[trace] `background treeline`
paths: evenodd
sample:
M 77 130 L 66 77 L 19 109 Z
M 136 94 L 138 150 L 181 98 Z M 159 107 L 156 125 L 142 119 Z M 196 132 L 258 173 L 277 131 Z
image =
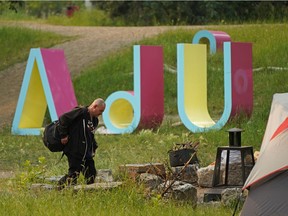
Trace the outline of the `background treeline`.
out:
M 18 1 L 10 1 L 2 0 L 0 3 L 0 15 L 7 12 L 20 13 L 39 18 L 47 18 L 50 16 L 67 16 L 67 11 L 73 7 L 80 11 L 89 11 L 92 13 L 99 14 L 99 11 L 112 21 L 111 24 L 115 23 L 130 26 L 135 25 L 139 26 L 148 25 L 194 25 L 235 23 L 266 22 L 286 22 L 288 19 L 288 1 L 86 1 L 26 1 L 22 0 Z
M 239 23 L 257 21 L 273 21 L 282 22 L 287 20 L 288 16 L 288 2 L 263 2 L 231 1 L 227 2 L 209 1 L 149 1 L 140 1 L 142 2 L 135 1 L 129 2 L 105 2 L 97 3 L 98 7 L 110 13 L 111 18 L 118 17 L 123 18 L 128 24 L 141 25 L 194 25 L 229 22 L 235 22 Z

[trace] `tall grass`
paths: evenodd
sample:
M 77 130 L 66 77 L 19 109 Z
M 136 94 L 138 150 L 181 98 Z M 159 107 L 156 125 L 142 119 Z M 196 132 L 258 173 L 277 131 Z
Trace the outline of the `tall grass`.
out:
M 109 191 L 85 192 L 74 193 L 71 191 L 60 192 L 52 191 L 28 191 L 17 194 L 10 192 L 1 193 L 0 212 L 1 215 L 9 215 L 13 216 L 20 215 L 53 215 L 57 216 L 64 215 L 78 215 L 121 216 L 132 216 L 136 215 L 145 216 L 152 216 L 156 215 L 165 216 L 178 216 L 191 214 L 194 215 L 209 215 L 211 211 L 211 207 L 207 206 L 200 206 L 196 209 L 194 209 L 188 204 L 183 204 L 171 201 L 166 201 L 155 199 L 146 199 L 143 195 L 143 191 L 131 184 L 127 184 L 120 188 Z M 221 207 L 213 207 L 215 216 L 220 216 L 231 215 L 231 211 Z
M 224 31 L 230 35 L 233 41 L 248 42 L 253 43 L 253 68 L 264 68 L 253 73 L 254 91 L 254 105 L 251 119 L 240 117 L 229 122 L 220 130 L 204 133 L 194 134 L 182 125 L 172 126 L 175 122 L 179 121 L 176 104 L 177 98 L 176 88 L 177 84 L 176 75 L 166 70 L 164 75 L 165 89 L 165 120 L 158 130 L 153 131 L 147 130 L 121 135 L 95 135 L 99 145 L 96 155 L 95 162 L 97 169 L 111 168 L 116 179 L 120 174 L 118 169 L 119 165 L 130 163 L 138 163 L 161 162 L 168 166 L 168 150 L 176 143 L 199 139 L 201 143 L 197 154 L 201 166 L 206 166 L 215 160 L 217 146 L 228 145 L 228 134 L 226 130 L 233 127 L 238 127 L 244 129 L 242 136 L 242 145 L 254 146 L 254 150 L 259 150 L 266 126 L 273 94 L 288 91 L 288 86 L 286 82 L 288 78 L 288 57 L 287 46 L 288 24 L 279 24 L 269 25 L 217 26 L 204 29 Z M 209 207 L 201 205 L 194 209 L 188 204 L 160 200 L 155 197 L 148 199 L 143 194 L 143 190 L 128 182 L 121 188 L 110 191 L 100 191 L 95 193 L 81 192 L 74 194 L 70 191 L 58 192 L 16 190 L 17 186 L 17 181 L 1 182 L 0 187 L 1 203 L 0 214 L 7 215 L 58 215 L 62 214 L 67 215 L 93 214 L 104 215 L 231 215 L 231 209 L 220 207 Z M 133 56 L 132 44 L 130 49 L 125 49 L 118 53 L 112 55 L 96 65 L 87 69 L 82 75 L 73 79 L 74 87 L 79 104 L 88 104 L 96 97 L 100 96 L 105 98 L 117 90 L 133 90 Z M 67 162 L 65 157 L 57 164 L 61 154 L 51 153 L 42 145 L 41 137 L 29 136 L 11 136 L 9 128 L 4 128 L 0 133 L 0 169 L 14 170 L 16 173 L 26 171 L 23 165 L 26 160 L 32 161 L 30 166 L 45 171 L 40 174 L 46 176 L 65 174 L 67 167 Z M 208 57 L 208 98 L 209 110 L 214 117 L 221 115 L 223 108 L 223 66 L 222 53 Z M 165 33 L 154 38 L 141 41 L 137 44 L 162 45 L 164 48 L 164 63 L 176 69 L 176 44 L 185 42 L 190 44 L 196 31 L 183 29 Z M 41 167 L 38 160 L 42 156 L 46 157 L 45 166 Z M 269 66 L 282 67 L 284 70 L 275 70 Z M 27 183 L 35 181 L 32 177 Z
M 26 20 L 27 21 L 34 21 L 38 20 L 36 18 L 25 13 L 26 12 L 22 10 L 18 10 L 17 13 L 13 10 L 9 10 L 8 8 L 10 7 L 7 5 L 5 6 L 0 8 L 2 10 L 0 14 L 0 20 L 12 21 L 10 20 L 16 21 L 20 20 L 22 21 Z M 4 2 L 0 3 L 3 4 L 3 3 Z
M 48 48 L 68 40 L 70 37 L 66 37 L 47 32 L 43 32 L 39 30 L 33 30 L 19 27 L 15 27 L 1 26 L 0 29 L 0 51 L 1 49 L 0 56 L 0 71 L 15 63 L 22 62 L 28 58 L 29 52 L 31 48 L 36 48 L 40 47 L 44 48 Z

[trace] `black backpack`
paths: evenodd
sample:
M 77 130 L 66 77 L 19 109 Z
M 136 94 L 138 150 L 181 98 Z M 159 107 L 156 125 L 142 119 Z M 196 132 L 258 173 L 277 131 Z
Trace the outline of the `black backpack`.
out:
M 58 124 L 59 126 L 59 120 L 52 122 L 46 126 L 43 134 L 43 141 L 45 146 L 52 152 L 59 152 L 63 151 L 63 150 L 65 146 L 61 142 L 61 138 L 59 133 L 57 129 Z

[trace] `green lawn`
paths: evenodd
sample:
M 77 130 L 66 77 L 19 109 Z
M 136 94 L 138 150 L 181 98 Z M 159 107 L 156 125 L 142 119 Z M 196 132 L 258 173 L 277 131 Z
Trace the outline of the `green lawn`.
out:
M 121 135 L 95 135 L 99 145 L 95 160 L 97 169 L 111 168 L 116 179 L 119 175 L 118 165 L 133 163 L 161 162 L 168 166 L 168 150 L 176 143 L 200 139 L 201 143 L 197 155 L 203 168 L 214 161 L 217 147 L 228 144 L 228 129 L 235 127 L 244 129 L 242 136 L 242 145 L 254 146 L 254 150 L 259 150 L 268 119 L 273 93 L 287 92 L 288 69 L 288 46 L 287 42 L 288 24 L 272 24 L 268 25 L 219 26 L 208 29 L 228 32 L 233 41 L 248 42 L 253 43 L 253 68 L 264 68 L 253 73 L 254 93 L 254 105 L 251 119 L 242 117 L 228 122 L 221 130 L 195 134 L 191 132 L 182 125 L 173 126 L 174 121 L 170 116 L 177 117 L 177 84 L 176 75 L 165 71 L 165 120 L 158 130 L 154 131 L 147 130 Z M 146 197 L 142 188 L 126 180 L 122 188 L 109 191 L 85 192 L 72 193 L 72 191 L 61 192 L 49 191 L 33 191 L 27 190 L 27 185 L 40 180 L 36 177 L 65 174 L 67 167 L 67 162 L 64 157 L 57 165 L 62 153 L 49 153 L 42 143 L 41 137 L 35 136 L 14 136 L 10 134 L 10 127 L 0 130 L 0 170 L 13 170 L 17 174 L 15 179 L 1 180 L 0 189 L 1 200 L 0 205 L 0 215 L 94 215 L 216 215 L 232 215 L 233 209 L 229 208 L 200 205 L 194 210 L 188 204 L 158 199 L 156 194 L 150 199 Z M 84 73 L 73 80 L 74 87 L 79 104 L 87 104 L 94 99 L 95 95 L 88 94 L 97 87 L 97 94 L 105 98 L 115 91 L 122 90 L 128 90 L 133 88 L 133 76 L 131 72 L 133 68 L 132 45 L 130 49 L 126 49 L 108 57 L 92 68 L 86 68 Z M 210 114 L 216 116 L 223 112 L 223 98 L 222 55 L 218 54 L 208 58 L 208 85 L 213 85 L 213 89 L 208 89 L 208 103 Z M 176 68 L 176 44 L 180 42 L 191 42 L 196 30 L 178 30 L 165 33 L 156 37 L 139 42 L 139 44 L 155 44 L 164 46 L 164 63 Z M 28 32 L 27 34 L 37 35 L 46 34 L 23 29 L 0 28 L 0 37 L 5 34 L 5 38 L 15 38 L 11 41 L 20 41 L 18 32 Z M 15 60 L 8 62 L 12 49 L 4 43 L 1 48 L 1 69 L 17 62 Z M 25 58 L 24 54 L 28 55 L 31 44 L 28 39 L 23 41 L 24 45 L 19 45 L 22 49 L 22 62 Z M 54 36 L 45 40 L 45 46 L 49 48 L 52 44 L 63 42 L 63 38 Z M 270 67 L 282 67 L 284 70 L 276 70 Z M 215 68 L 220 68 L 220 73 L 216 74 Z

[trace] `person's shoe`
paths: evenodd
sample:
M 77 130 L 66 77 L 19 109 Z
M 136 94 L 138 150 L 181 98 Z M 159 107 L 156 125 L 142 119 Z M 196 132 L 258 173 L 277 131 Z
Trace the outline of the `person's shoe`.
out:
M 95 183 L 95 176 L 92 176 L 86 179 L 86 183 L 87 185 Z
M 59 190 L 61 190 L 68 186 L 72 186 L 77 184 L 77 177 L 71 177 L 67 175 L 65 175 L 58 181 L 57 188 Z

